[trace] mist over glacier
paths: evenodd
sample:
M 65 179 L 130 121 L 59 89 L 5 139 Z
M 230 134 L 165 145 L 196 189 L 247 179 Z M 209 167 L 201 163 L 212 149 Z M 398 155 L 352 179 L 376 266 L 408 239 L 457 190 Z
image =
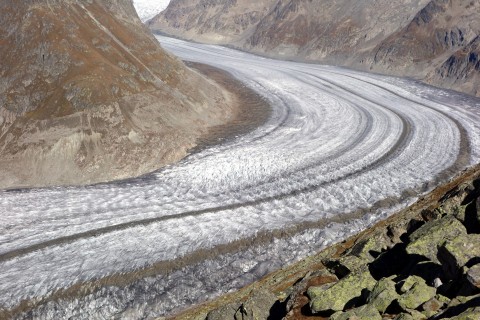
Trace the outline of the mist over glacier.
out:
M 341 240 L 414 201 L 417 194 L 431 189 L 434 185 L 480 159 L 480 101 L 467 96 L 426 86 L 411 80 L 369 74 L 328 66 L 271 60 L 221 47 L 196 44 L 158 36 L 163 47 L 183 59 L 212 65 L 227 71 L 268 100 L 273 110 L 266 123 L 251 132 L 192 154 L 177 164 L 145 177 L 122 182 L 81 187 L 4 191 L 0 195 L 0 257 L 0 307 L 11 309 L 23 300 L 47 297 L 56 291 L 79 283 L 119 275 L 130 275 L 134 280 L 125 285 L 112 283 L 84 297 L 57 299 L 44 304 L 23 317 L 35 316 L 53 319 L 69 317 L 89 319 L 101 312 L 103 316 L 128 315 L 132 318 L 152 318 L 243 286 L 284 265 L 302 258 L 333 242 Z M 290 229 L 301 225 L 287 236 L 275 237 L 273 231 Z M 169 272 L 162 272 L 162 263 L 169 266 Z

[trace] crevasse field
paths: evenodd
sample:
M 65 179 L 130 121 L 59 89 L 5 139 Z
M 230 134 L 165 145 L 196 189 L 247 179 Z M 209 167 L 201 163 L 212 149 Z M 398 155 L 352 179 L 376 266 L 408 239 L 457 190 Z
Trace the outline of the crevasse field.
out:
M 369 74 L 328 66 L 271 60 L 221 47 L 195 44 L 158 36 L 163 47 L 184 59 L 209 64 L 229 72 L 266 99 L 272 107 L 271 115 L 266 123 L 253 131 L 195 153 L 178 163 L 141 179 L 86 187 L 4 191 L 0 197 L 0 309 L 14 309 L 22 300 L 43 301 L 32 312 L 18 316 L 22 318 L 38 317 L 45 319 L 98 319 L 122 316 L 131 319 L 148 319 L 167 314 L 245 285 L 272 271 L 315 252 L 360 230 L 413 202 L 417 193 L 427 191 L 459 170 L 480 161 L 480 100 L 426 86 L 410 80 Z M 62 294 L 59 290 L 90 281 L 91 292 Z M 275 237 L 273 230 L 289 230 L 280 237 Z M 56 299 L 49 299 L 57 291 Z

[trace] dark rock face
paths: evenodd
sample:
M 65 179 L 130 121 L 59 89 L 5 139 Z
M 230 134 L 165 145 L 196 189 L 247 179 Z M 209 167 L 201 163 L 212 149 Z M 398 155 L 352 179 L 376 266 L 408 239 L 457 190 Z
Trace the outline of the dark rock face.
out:
M 227 97 L 223 90 L 185 67 L 180 61 L 163 51 L 156 40 L 138 19 L 131 0 L 47 1 L 6 0 L 0 2 L 0 157 L 0 188 L 60 184 L 82 184 L 124 178 L 143 174 L 180 159 L 195 142 L 196 138 L 209 126 L 224 122 L 232 112 L 224 102 Z
M 422 0 L 418 1 L 402 0 L 369 0 L 353 2 L 345 0 L 312 1 L 302 0 L 257 1 L 253 4 L 245 0 L 230 1 L 205 5 L 203 1 L 172 0 L 170 7 L 151 21 L 150 26 L 153 30 L 203 42 L 226 44 L 269 56 L 321 62 L 405 76 L 414 76 L 435 84 L 478 95 L 478 47 L 474 39 L 480 35 L 480 2 L 468 0 Z

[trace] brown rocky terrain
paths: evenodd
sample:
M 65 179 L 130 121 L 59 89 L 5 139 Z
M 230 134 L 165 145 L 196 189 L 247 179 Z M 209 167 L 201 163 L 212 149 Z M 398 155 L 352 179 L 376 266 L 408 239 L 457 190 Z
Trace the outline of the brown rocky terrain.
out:
M 237 292 L 226 295 L 172 317 L 172 319 L 222 320 L 235 319 L 302 319 L 365 320 L 384 319 L 407 320 L 435 319 L 475 320 L 480 318 L 480 169 L 478 165 L 461 173 L 448 182 L 438 187 L 411 206 L 359 234 L 299 262 L 275 272 Z
M 131 0 L 42 0 L 38 1 L 16 0 L 0 1 L 0 177 L 0 188 L 91 183 L 140 175 L 181 159 L 209 127 L 224 123 L 234 116 L 236 97 L 211 80 L 188 68 L 180 61 L 163 50 L 148 29 L 143 26 L 136 13 Z
M 462 91 L 470 94 L 479 95 L 479 56 L 478 40 L 480 33 L 480 2 L 468 0 L 396 0 L 392 1 L 382 0 L 351 1 L 343 0 L 314 1 L 302 0 L 265 0 L 252 3 L 244 0 L 228 1 L 198 0 L 188 1 L 172 0 L 168 8 L 148 23 L 154 31 L 197 41 L 235 46 L 241 49 L 268 56 L 346 66 L 383 73 L 419 78 L 433 84 Z

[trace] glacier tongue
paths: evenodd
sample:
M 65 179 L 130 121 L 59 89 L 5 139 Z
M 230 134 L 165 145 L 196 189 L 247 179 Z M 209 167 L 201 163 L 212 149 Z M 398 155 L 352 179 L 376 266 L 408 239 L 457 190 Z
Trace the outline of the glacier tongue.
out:
M 193 154 L 179 163 L 151 175 L 145 179 L 83 187 L 0 192 L 0 308 L 12 309 L 23 300 L 47 298 L 54 292 L 80 283 L 102 279 L 108 284 L 77 300 L 59 299 L 40 305 L 30 315 L 53 319 L 72 316 L 76 318 L 109 317 L 121 313 L 133 319 L 158 316 L 248 284 L 268 272 L 306 256 L 331 243 L 342 239 L 412 202 L 416 193 L 426 191 L 458 170 L 480 160 L 480 101 L 476 99 L 423 85 L 410 80 L 374 75 L 333 67 L 266 59 L 221 47 L 195 44 L 158 36 L 163 47 L 184 59 L 208 64 L 226 70 L 267 99 L 272 106 L 272 114 L 266 123 L 252 132 Z M 275 238 L 274 231 L 303 225 L 289 237 Z M 125 284 L 111 275 L 122 275 L 130 280 Z

